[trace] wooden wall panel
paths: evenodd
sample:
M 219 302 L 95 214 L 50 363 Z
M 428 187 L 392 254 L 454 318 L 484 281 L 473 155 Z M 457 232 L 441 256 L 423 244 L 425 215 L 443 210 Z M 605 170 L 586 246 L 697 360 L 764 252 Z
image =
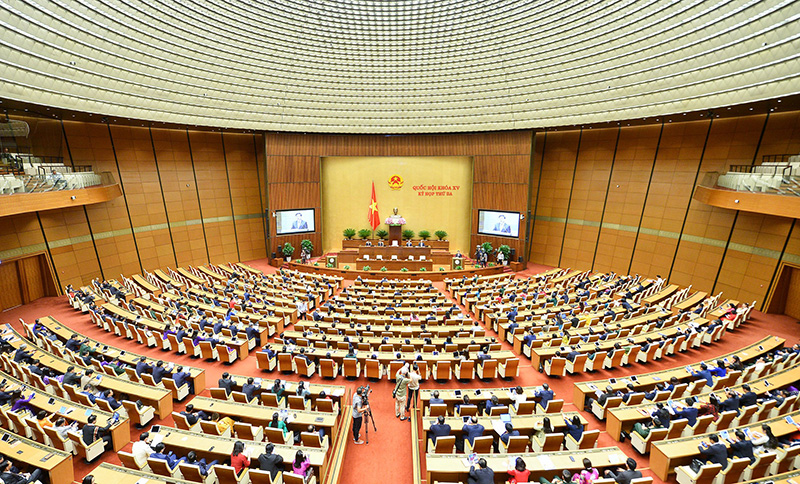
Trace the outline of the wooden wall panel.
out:
M 22 289 L 19 276 L 17 264 L 15 263 L 0 264 L 0 310 L 6 310 L 23 304 Z
M 160 178 L 162 193 L 166 206 L 166 211 L 171 227 L 174 251 L 178 266 L 203 264 L 208 262 L 205 240 L 191 155 L 187 133 L 182 130 L 152 129 L 151 132 Z
M 756 157 L 756 164 L 760 164 L 764 155 L 789 154 L 800 154 L 800 111 L 782 112 L 776 112 L 770 113 L 767 123 L 766 129 Z
M 330 156 L 472 156 L 474 161 L 473 212 L 480 208 L 518 211 L 524 213 L 526 208 L 532 132 L 528 131 L 512 132 L 446 135 L 377 136 L 373 135 L 310 135 L 279 133 L 267 133 L 264 138 L 267 169 L 268 209 L 272 211 L 288 208 L 315 207 L 319 211 L 320 177 L 319 168 L 320 158 Z M 270 237 L 270 252 L 274 252 L 279 244 L 289 240 L 295 247 L 301 238 L 310 238 L 318 250 L 321 243 L 321 232 L 304 236 Z M 520 253 L 525 239 L 500 239 Z M 477 226 L 473 221 L 472 246 L 486 238 L 475 235 Z M 270 235 L 275 233 L 274 219 L 269 217 Z M 474 212 L 471 217 L 476 220 Z
M 232 208 L 236 226 L 236 230 L 240 259 L 245 261 L 266 257 L 263 223 L 261 216 L 262 211 L 262 202 L 260 196 L 259 173 L 253 135 L 226 133 L 223 137 L 226 163 L 230 182 L 230 191 Z M 258 218 L 252 217 L 259 214 Z
M 166 227 L 167 218 L 151 136 L 149 128 L 122 126 L 111 126 L 111 134 L 130 213 L 131 220 L 142 265 L 148 271 L 169 266 L 174 267 L 176 262 L 172 249 L 172 243 L 168 229 L 156 229 L 157 226 Z
M 619 131 L 616 127 L 611 129 L 584 130 L 581 142 L 582 147 L 578 154 L 567 217 L 568 221 L 564 238 L 564 244 L 559 265 L 575 267 L 592 267 L 593 260 L 606 200 Z M 572 220 L 579 221 L 579 223 L 568 222 Z
M 682 285 L 692 284 L 699 289 L 706 291 L 712 290 L 725 247 L 702 247 L 687 242 L 699 237 L 723 241 L 728 238 L 735 216 L 735 212 L 718 208 L 692 200 L 687 211 L 683 237 L 678 247 L 670 280 Z M 749 164 L 753 161 L 766 116 L 752 116 L 743 118 L 715 119 L 709 134 L 700 170 L 700 181 L 707 173 L 727 171 L 731 164 Z
M 533 230 L 531 251 L 533 260 L 543 264 L 557 266 L 561 253 L 565 223 L 570 196 L 570 191 L 581 132 L 577 131 L 559 132 L 547 132 L 542 163 L 541 184 L 542 188 L 539 193 L 536 219 Z
M 57 269 L 59 280 L 62 286 L 69 284 L 77 286 L 81 283 L 101 276 L 100 265 L 91 239 L 90 230 L 83 207 L 75 207 L 66 209 L 45 211 L 40 214 L 42 228 L 50 246 L 50 251 L 53 263 Z M 69 245 L 61 245 L 60 240 L 71 240 L 77 242 Z M 108 277 L 117 277 L 117 274 Z
M 102 239 L 96 241 L 98 247 L 99 263 L 107 277 L 116 277 L 120 274 L 137 273 L 141 271 L 138 254 L 132 232 L 126 200 L 122 197 L 102 204 L 87 206 L 88 220 L 94 233 L 104 233 Z M 125 192 L 124 180 L 120 179 L 120 172 L 117 167 L 114 148 L 108 126 L 103 124 L 72 122 L 64 122 L 64 129 L 72 159 L 75 164 L 92 164 L 97 171 L 109 171 L 117 181 L 122 181 L 121 188 Z M 56 262 L 56 266 L 60 279 L 62 270 Z M 101 244 L 104 250 L 99 250 Z
M 650 177 L 661 132 L 661 125 L 636 127 L 624 128 L 620 133 L 616 154 L 614 169 L 611 175 L 611 182 L 603 218 L 603 225 L 599 234 L 594 269 L 600 271 L 613 271 L 617 273 L 628 273 L 638 228 L 649 186 Z
M 666 124 L 663 131 L 640 229 L 639 242 L 636 246 L 630 272 L 654 276 L 658 274 L 666 277 L 670 270 L 678 242 L 677 236 L 663 237 L 658 233 L 681 234 L 684 218 L 695 184 L 695 180 L 708 131 L 709 123 L 705 121 L 695 122 Z

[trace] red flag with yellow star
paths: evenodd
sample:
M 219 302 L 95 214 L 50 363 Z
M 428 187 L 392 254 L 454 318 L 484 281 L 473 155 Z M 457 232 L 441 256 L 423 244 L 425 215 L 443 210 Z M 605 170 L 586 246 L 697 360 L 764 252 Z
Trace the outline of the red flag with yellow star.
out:
M 374 180 L 372 183 L 372 188 L 371 201 L 369 206 L 368 221 L 373 231 L 381 224 L 380 219 L 378 211 L 378 208 L 375 191 Z

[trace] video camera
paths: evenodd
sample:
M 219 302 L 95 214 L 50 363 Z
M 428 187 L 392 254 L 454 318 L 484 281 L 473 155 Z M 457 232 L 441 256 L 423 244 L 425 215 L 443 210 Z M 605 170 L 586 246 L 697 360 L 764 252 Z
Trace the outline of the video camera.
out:
M 365 406 L 369 404 L 368 400 L 369 396 L 369 395 L 372 391 L 369 384 L 365 385 L 367 386 L 359 386 L 356 391 L 360 392 L 363 404 Z

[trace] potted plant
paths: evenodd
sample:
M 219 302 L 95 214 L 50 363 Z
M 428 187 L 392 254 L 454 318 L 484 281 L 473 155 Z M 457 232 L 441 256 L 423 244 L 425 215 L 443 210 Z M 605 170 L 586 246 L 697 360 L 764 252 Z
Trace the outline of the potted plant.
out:
M 285 243 L 283 247 L 282 252 L 287 263 L 291 262 L 293 253 L 294 253 L 295 249 L 288 241 L 287 243 Z
M 439 271 L 445 272 L 443 271 L 445 271 L 445 268 L 443 267 L 439 267 Z
M 399 270 L 402 272 L 408 272 L 408 269 L 404 267 Z
M 384 266 L 383 265 L 380 269 L 380 271 L 385 272 L 387 271 L 387 268 Z
M 312 265 L 316 267 L 320 266 L 319 265 L 319 262 L 316 262 Z
M 371 267 L 367 265 L 362 268 L 363 271 L 370 271 L 371 269 Z
M 445 240 L 445 238 L 448 235 L 446 231 L 442 230 L 438 230 L 434 232 L 434 235 L 436 235 L 440 241 Z
M 379 239 L 383 240 L 387 238 L 389 234 L 387 233 L 389 232 L 384 229 L 380 229 L 376 231 L 375 234 Z
M 303 239 L 301 242 L 301 250 L 305 250 L 308 252 L 309 256 L 313 253 L 313 243 L 308 239 Z
M 333 264 L 329 263 L 327 265 L 326 263 L 326 268 L 332 268 L 334 267 Z M 316 266 L 316 263 L 315 264 Z
M 419 232 L 418 235 L 421 239 L 426 241 L 431 237 L 431 233 L 427 230 L 423 230 Z
M 348 270 L 350 269 L 350 266 L 349 265 L 345 265 L 343 268 L 343 269 Z
M 352 240 L 352 238 L 356 235 L 357 231 L 353 228 L 345 228 L 343 232 L 343 236 L 348 240 Z
M 490 242 L 485 242 L 481 244 L 482 249 L 488 254 L 490 255 L 492 254 L 493 248 Z
M 503 254 L 503 265 L 507 265 L 510 257 L 511 249 L 508 245 L 502 244 L 504 245 L 502 245 L 498 247 L 498 252 Z
M 406 229 L 402 231 L 402 237 L 404 240 L 408 240 L 413 238 L 415 234 L 415 232 L 409 229 Z
M 365 240 L 371 236 L 372 232 L 370 229 L 362 229 L 358 231 L 358 236 L 363 240 Z
M 426 271 L 426 268 L 424 267 L 422 267 L 421 266 L 420 271 L 424 271 L 422 272 Z

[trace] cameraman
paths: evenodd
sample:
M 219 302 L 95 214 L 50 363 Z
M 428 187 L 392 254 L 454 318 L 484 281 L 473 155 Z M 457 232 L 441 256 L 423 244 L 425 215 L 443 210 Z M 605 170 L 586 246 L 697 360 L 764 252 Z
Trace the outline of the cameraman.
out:
M 353 397 L 352 415 L 353 421 L 353 428 L 354 444 L 363 444 L 364 442 L 359 439 L 359 435 L 363 420 L 363 414 L 367 412 L 370 406 L 363 405 L 362 395 L 364 390 L 363 387 L 359 387 L 356 391 L 356 393 Z

